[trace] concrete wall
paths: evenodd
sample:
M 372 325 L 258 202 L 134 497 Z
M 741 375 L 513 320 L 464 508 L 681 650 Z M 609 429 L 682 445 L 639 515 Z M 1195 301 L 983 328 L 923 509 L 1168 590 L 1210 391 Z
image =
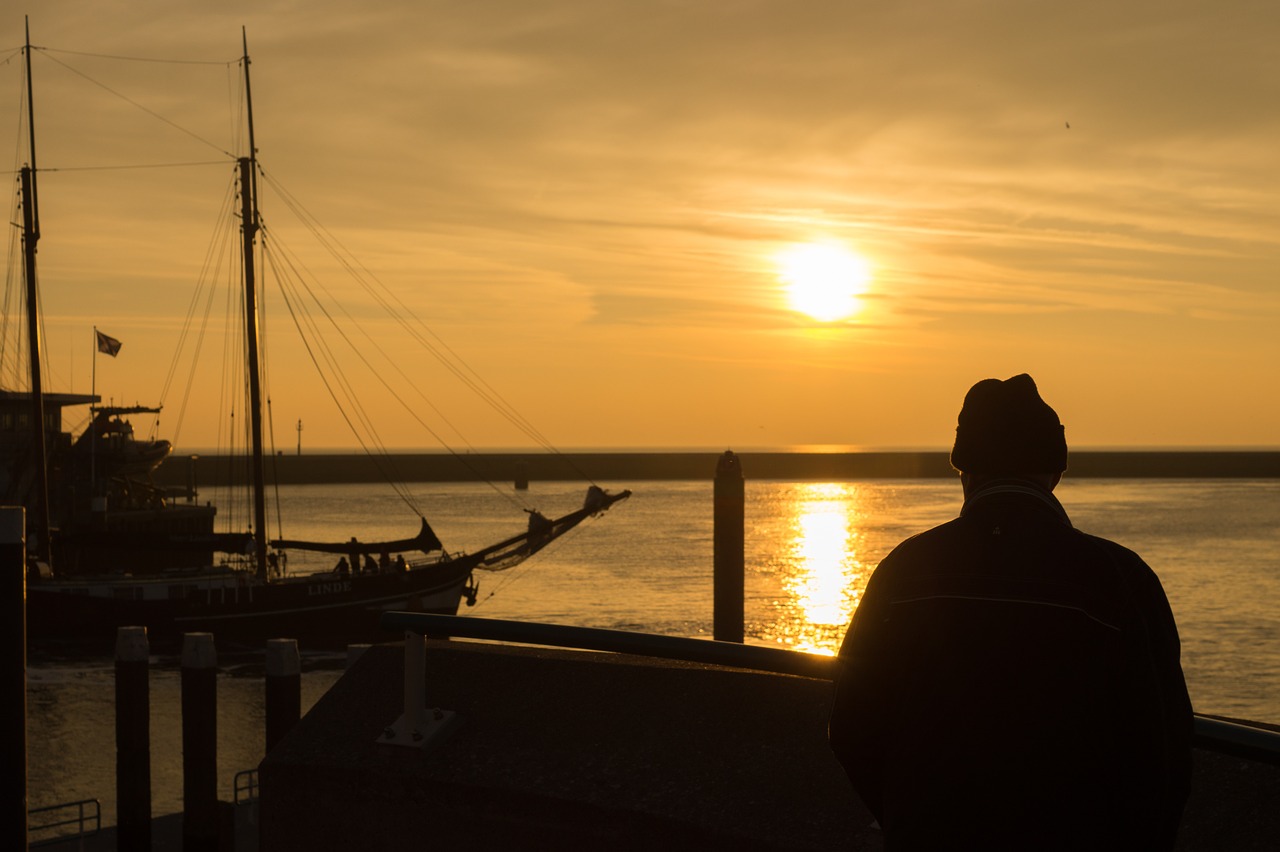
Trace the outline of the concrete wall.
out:
M 459 722 L 439 744 L 426 751 L 378 744 L 378 738 L 400 715 L 403 704 L 403 651 L 397 644 L 370 649 L 260 764 L 262 847 L 276 852 L 355 849 L 365 852 L 408 849 L 813 850 L 880 849 L 880 837 L 827 747 L 825 730 L 832 685 L 822 680 L 624 656 L 453 641 L 428 643 L 427 704 L 455 711 Z M 1273 850 L 1280 831 L 1280 768 L 1197 750 L 1193 792 L 1177 847 L 1186 850 Z

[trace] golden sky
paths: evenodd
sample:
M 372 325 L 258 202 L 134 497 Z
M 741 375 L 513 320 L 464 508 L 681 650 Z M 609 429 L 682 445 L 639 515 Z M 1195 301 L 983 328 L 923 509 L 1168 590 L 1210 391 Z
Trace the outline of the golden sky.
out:
M 247 31 L 261 167 L 556 447 L 948 447 L 964 391 L 976 380 L 1030 372 L 1063 419 L 1073 447 L 1273 446 L 1280 429 L 1280 7 L 1268 2 L 664 2 L 281 2 L 43 1 L 31 13 L 40 190 L 40 272 L 52 390 L 90 390 L 92 327 L 124 341 L 119 358 L 97 358 L 96 391 L 118 402 L 159 400 L 241 142 L 236 116 L 242 24 Z M 300 419 L 305 447 L 352 446 L 354 440 L 287 333 L 287 311 L 269 290 L 272 417 L 278 446 L 292 449 Z M 405 372 L 476 448 L 528 445 L 499 417 L 462 399 L 357 286 L 325 284 Z M 818 320 L 794 308 L 779 255 L 813 243 L 861 258 L 865 279 L 836 264 L 816 286 L 846 286 L 854 312 Z M 231 422 L 216 378 L 210 389 L 168 390 L 160 431 L 187 448 L 211 448 Z M 15 170 L 26 161 L 21 13 L 0 22 L 2 119 Z M 373 380 L 350 377 L 374 398 L 360 405 L 388 447 L 433 446 L 433 438 Z M 281 199 L 264 186 L 261 205 L 268 228 L 290 245 L 304 245 Z M 2 385 L 14 387 L 15 295 L 7 296 Z M 219 373 L 223 344 L 205 341 L 201 365 Z M 450 434 L 424 400 L 410 406 L 436 433 Z M 320 277 L 332 262 L 297 250 Z M 103 168 L 164 163 L 214 163 L 168 168 Z

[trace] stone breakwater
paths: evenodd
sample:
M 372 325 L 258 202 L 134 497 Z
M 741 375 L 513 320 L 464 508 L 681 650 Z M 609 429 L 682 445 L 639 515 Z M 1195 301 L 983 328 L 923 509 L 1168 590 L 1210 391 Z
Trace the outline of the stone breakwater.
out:
M 712 480 L 721 452 L 667 452 L 531 453 L 399 453 L 374 457 L 358 454 L 277 455 L 267 459 L 269 478 L 282 484 L 357 483 L 386 481 L 388 470 L 401 482 L 513 481 L 521 476 L 531 481 L 567 481 L 632 482 L 650 480 Z M 1280 478 L 1280 451 L 1081 451 L 1070 454 L 1068 475 L 1080 478 Z M 948 478 L 954 476 L 946 452 L 787 453 L 781 452 L 738 452 L 745 478 L 801 481 L 920 478 Z M 155 482 L 162 487 L 184 487 L 193 482 L 200 488 L 242 483 L 247 474 L 246 466 L 220 454 L 194 456 L 178 453 L 156 470 Z

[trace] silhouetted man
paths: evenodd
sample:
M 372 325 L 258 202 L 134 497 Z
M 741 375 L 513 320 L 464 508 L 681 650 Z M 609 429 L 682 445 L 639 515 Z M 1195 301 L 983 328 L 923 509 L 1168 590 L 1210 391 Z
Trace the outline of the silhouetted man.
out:
M 882 826 L 887 850 L 1171 849 L 1189 786 L 1192 713 L 1179 660 L 1179 638 L 1160 581 L 1137 555 L 1115 543 L 1076 531 L 1052 492 L 1066 467 L 1067 448 L 1060 420 L 1026 374 L 976 383 L 963 400 L 951 462 L 960 473 L 965 499 L 959 518 L 903 542 L 879 564 L 865 591 L 840 653 L 840 672 L 830 726 L 831 744 L 854 786 Z

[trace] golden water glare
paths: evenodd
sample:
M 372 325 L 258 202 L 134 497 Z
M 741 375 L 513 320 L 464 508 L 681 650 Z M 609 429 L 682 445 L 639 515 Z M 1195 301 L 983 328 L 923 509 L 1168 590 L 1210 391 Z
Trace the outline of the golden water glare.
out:
M 774 626 L 780 640 L 796 650 L 833 655 L 838 651 L 840 638 L 851 619 L 872 569 L 860 560 L 859 551 L 864 535 L 861 525 L 865 518 L 858 486 L 852 483 L 812 483 L 799 486 L 792 501 L 787 541 L 782 543 L 786 553 L 780 566 L 781 586 L 776 604 L 777 621 Z

